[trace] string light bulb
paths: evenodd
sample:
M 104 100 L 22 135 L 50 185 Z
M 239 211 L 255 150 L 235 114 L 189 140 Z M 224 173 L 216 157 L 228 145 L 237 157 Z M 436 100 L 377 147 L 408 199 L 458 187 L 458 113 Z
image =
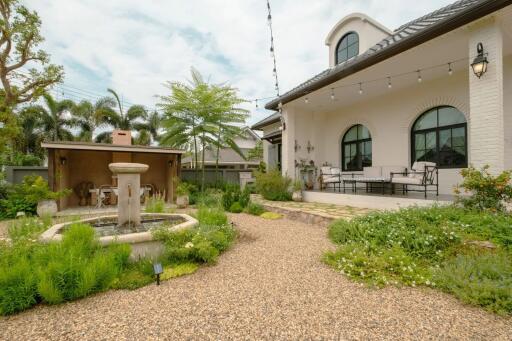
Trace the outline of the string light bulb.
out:
M 272 17 L 270 13 L 269 13 L 267 18 L 267 22 L 269 26 L 271 25 L 272 21 Z
M 256 109 L 260 108 L 259 107 L 258 103 L 258 99 L 256 99 L 255 102 Z
M 359 94 L 362 95 L 363 93 L 362 83 L 359 83 Z
M 388 77 L 388 88 L 391 89 L 392 88 L 391 77 Z
M 448 63 L 448 68 L 449 68 L 448 72 L 449 76 L 452 76 L 453 74 L 452 66 L 450 65 L 453 63 Z
M 418 77 L 418 83 L 422 83 L 423 79 L 422 80 L 421 70 L 419 70 L 417 71 Z
M 273 76 L 275 77 L 277 75 L 277 71 L 275 66 L 273 69 Z

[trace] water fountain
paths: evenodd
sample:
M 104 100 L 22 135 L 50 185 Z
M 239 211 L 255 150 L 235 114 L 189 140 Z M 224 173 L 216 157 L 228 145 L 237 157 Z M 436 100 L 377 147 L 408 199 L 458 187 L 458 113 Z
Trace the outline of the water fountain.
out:
M 79 220 L 78 222 L 90 224 L 95 230 L 101 244 L 106 245 L 116 242 L 132 244 L 132 259 L 143 257 L 155 258 L 163 252 L 163 246 L 161 242 L 154 240 L 151 230 L 161 228 L 173 231 L 194 227 L 198 224 L 197 220 L 186 214 L 142 213 L 140 201 L 141 196 L 140 175 L 150 169 L 148 165 L 136 163 L 111 163 L 108 168 L 117 176 L 118 182 L 117 192 L 118 200 L 117 216 L 105 216 Z M 42 234 L 40 239 L 45 242 L 57 242 L 62 240 L 62 232 L 73 223 L 61 223 L 53 226 Z

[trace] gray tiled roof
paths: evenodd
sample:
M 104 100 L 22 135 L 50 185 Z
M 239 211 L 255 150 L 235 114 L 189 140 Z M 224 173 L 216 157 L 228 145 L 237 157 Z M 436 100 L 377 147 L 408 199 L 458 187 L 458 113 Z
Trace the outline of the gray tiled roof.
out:
M 265 118 L 252 126 L 251 129 L 258 130 L 265 126 L 276 122 L 280 120 L 281 113 L 277 112 Z
M 373 46 L 363 53 L 345 62 L 325 70 L 303 83 L 270 102 L 266 106 L 267 109 L 275 109 L 278 103 L 281 101 L 285 102 L 287 97 L 295 95 L 304 95 L 311 91 L 310 87 L 336 73 L 354 66 L 370 58 L 378 52 L 388 49 L 407 38 L 414 36 L 435 25 L 443 23 L 461 14 L 466 10 L 484 3 L 491 3 L 494 1 L 486 0 L 461 0 L 403 25 L 398 28 L 389 36 Z

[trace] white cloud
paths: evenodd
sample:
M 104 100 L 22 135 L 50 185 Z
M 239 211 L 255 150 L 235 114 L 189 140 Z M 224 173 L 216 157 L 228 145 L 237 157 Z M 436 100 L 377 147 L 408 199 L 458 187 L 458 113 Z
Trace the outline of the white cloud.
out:
M 27 0 L 25 5 L 38 11 L 43 21 L 43 33 L 47 39 L 44 46 L 52 55 L 52 61 L 64 65 L 66 73 L 65 84 L 96 93 L 105 93 L 107 86 L 116 89 L 127 102 L 154 106 L 156 94 L 165 94 L 164 81 L 187 80 L 191 66 L 196 67 L 205 76 L 210 76 L 212 82 L 228 82 L 240 89 L 241 95 L 249 99 L 275 95 L 272 74 L 272 64 L 269 53 L 269 32 L 266 23 L 266 2 L 262 0 L 169 0 L 150 1 L 126 0 Z M 339 19 L 352 12 L 364 12 L 388 27 L 393 29 L 406 22 L 452 2 L 451 0 L 438 0 L 415 3 L 413 7 L 408 0 L 351 0 L 347 1 L 323 0 L 272 0 L 277 61 L 281 89 L 285 91 L 326 68 L 328 63 L 327 47 L 323 45 L 326 34 Z M 256 111 L 253 104 L 246 106 L 253 111 L 252 123 L 267 115 L 262 109 Z M 68 95 L 81 96 L 76 92 Z

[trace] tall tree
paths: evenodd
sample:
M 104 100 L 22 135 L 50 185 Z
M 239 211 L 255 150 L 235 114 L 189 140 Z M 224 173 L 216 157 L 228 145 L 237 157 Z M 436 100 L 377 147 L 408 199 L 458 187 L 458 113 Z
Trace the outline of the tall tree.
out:
M 212 84 L 207 83 L 198 71 L 192 68 L 191 74 L 192 78 L 187 85 L 176 81 L 167 84 L 171 92 L 170 96 L 160 96 L 161 102 L 159 106 L 164 109 L 164 116 L 163 125 L 165 131 L 161 139 L 161 144 L 181 148 L 192 145 L 194 153 L 196 174 L 198 167 L 198 156 L 199 146 L 201 149 L 201 157 L 202 173 L 201 186 L 204 190 L 205 171 L 205 155 L 206 149 L 216 147 L 234 142 L 228 135 L 236 130 L 236 123 L 244 123 L 247 116 L 247 111 L 236 107 L 244 101 L 237 96 L 237 91 L 229 86 Z
M 0 151 L 8 144 L 17 131 L 15 124 L 16 120 L 13 114 L 14 107 L 18 104 L 32 101 L 43 94 L 49 87 L 62 81 L 64 73 L 62 67 L 50 63 L 49 56 L 44 50 L 38 49 L 38 45 L 45 39 L 40 35 L 41 21 L 37 13 L 28 9 L 17 0 L 0 0 L 0 81 L 2 85 L 0 92 Z
M 105 114 L 102 122 L 115 129 L 128 130 L 130 131 L 137 130 L 140 120 L 145 120 L 147 117 L 147 113 L 144 107 L 140 105 L 133 105 L 125 112 L 119 96 L 113 89 L 106 89 L 113 97 L 113 99 L 117 105 L 117 111 L 114 110 Z M 99 134 L 96 138 L 96 142 L 111 142 L 111 137 L 112 131 L 106 131 Z
M 100 99 L 93 104 L 87 100 L 83 100 L 75 106 L 72 111 L 73 116 L 72 121 L 75 126 L 79 128 L 77 139 L 81 141 L 92 142 L 95 130 L 103 126 L 105 121 L 105 117 L 113 114 L 116 103 L 112 97 L 105 97 Z

